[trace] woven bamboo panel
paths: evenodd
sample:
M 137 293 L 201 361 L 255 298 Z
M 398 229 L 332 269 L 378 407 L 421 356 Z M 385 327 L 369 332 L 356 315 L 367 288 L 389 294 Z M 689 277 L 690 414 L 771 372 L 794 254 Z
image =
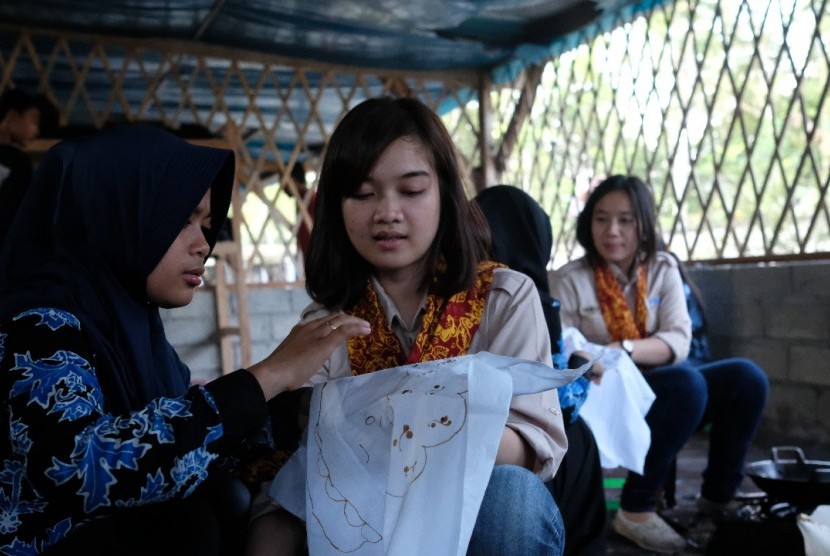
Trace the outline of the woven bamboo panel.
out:
M 582 253 L 574 238 L 575 219 L 592 184 L 610 173 L 631 173 L 645 178 L 655 190 L 663 236 L 683 259 L 702 260 L 830 255 L 830 215 L 827 191 L 830 186 L 830 103 L 826 102 L 830 72 L 830 0 L 676 0 L 637 17 L 623 14 L 563 39 L 547 58 L 521 72 L 508 83 L 490 87 L 483 118 L 476 98 L 477 74 L 406 75 L 278 60 L 249 53 L 198 50 L 191 44 L 136 42 L 0 27 L 0 90 L 13 85 L 47 93 L 60 109 L 63 122 L 84 123 L 98 127 L 112 121 L 159 121 L 173 128 L 196 124 L 225 139 L 237 152 L 241 200 L 233 215 L 234 234 L 241 245 L 247 283 L 295 283 L 303 280 L 302 259 L 297 246 L 297 232 L 310 218 L 307 208 L 324 146 L 338 118 L 364 98 L 384 94 L 417 96 L 442 113 L 468 169 L 483 163 L 495 169 L 495 181 L 514 184 L 530 192 L 551 215 L 555 238 L 554 266 Z M 306 187 L 289 177 L 299 163 L 306 169 Z
M 575 242 L 575 219 L 591 186 L 604 175 L 620 173 L 636 174 L 652 184 L 659 207 L 659 221 L 664 237 L 683 259 L 710 260 L 830 255 L 830 215 L 827 196 L 830 183 L 830 103 L 827 99 L 830 70 L 830 3 L 826 0 L 784 0 L 754 1 L 676 0 L 639 17 L 621 18 L 587 30 L 561 45 L 545 63 L 530 114 L 509 157 L 503 179 L 530 192 L 550 212 L 555 234 L 555 267 L 582 252 Z M 492 92 L 495 142 L 509 129 L 524 75 L 512 86 Z
M 0 90 L 14 86 L 45 93 L 60 110 L 61 122 L 98 128 L 113 122 L 157 122 L 179 131 L 195 126 L 221 138 L 237 152 L 237 174 L 242 199 L 232 216 L 234 236 L 240 243 L 248 283 L 296 283 L 304 279 L 297 238 L 299 228 L 312 222 L 307 206 L 312 194 L 322 150 L 340 117 L 362 100 L 378 95 L 417 96 L 436 110 L 466 102 L 473 79 L 469 73 L 447 76 L 405 76 L 318 65 L 308 66 L 281 60 L 248 59 L 222 52 L 203 52 L 193 45 L 162 43 L 153 44 L 0 27 Z M 454 128 L 475 123 L 452 115 L 447 120 Z M 476 143 L 468 145 L 467 157 L 476 155 Z M 305 182 L 294 172 L 300 165 L 305 171 Z

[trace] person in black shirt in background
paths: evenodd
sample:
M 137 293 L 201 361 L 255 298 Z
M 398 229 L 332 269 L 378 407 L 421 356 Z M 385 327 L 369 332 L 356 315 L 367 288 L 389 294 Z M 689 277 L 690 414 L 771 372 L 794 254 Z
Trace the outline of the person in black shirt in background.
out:
M 40 105 L 36 97 L 18 89 L 8 89 L 0 97 L 0 246 L 2 244 L 14 215 L 31 181 L 33 166 L 31 158 L 22 150 L 39 135 L 41 112 Z
M 492 259 L 529 276 L 534 282 L 538 290 L 551 341 L 553 365 L 557 368 L 576 368 L 587 362 L 589 354 L 576 352 L 565 362 L 559 311 L 559 302 L 550 295 L 547 270 L 553 244 L 552 228 L 549 217 L 534 199 L 517 187 L 506 185 L 496 185 L 480 190 L 475 199 L 487 219 L 491 235 Z M 596 556 L 606 553 L 605 529 L 607 515 L 602 474 L 596 442 L 588 426 L 578 413 L 587 396 L 590 383 L 589 378 L 582 378 L 557 390 L 568 440 L 568 450 L 555 476 L 546 483 L 561 511 L 565 527 L 565 556 Z M 596 363 L 589 375 L 599 382 L 602 369 Z

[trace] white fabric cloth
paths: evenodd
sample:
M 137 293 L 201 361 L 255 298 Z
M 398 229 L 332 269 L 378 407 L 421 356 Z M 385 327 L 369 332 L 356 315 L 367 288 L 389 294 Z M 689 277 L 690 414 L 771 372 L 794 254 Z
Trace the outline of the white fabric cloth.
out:
M 805 556 L 830 556 L 830 506 L 826 505 L 819 505 L 809 516 L 802 513 L 797 516 L 797 524 L 804 540 Z
M 415 364 L 359 376 L 339 379 L 314 386 L 306 436 L 299 449 L 274 478 L 269 494 L 284 508 L 306 521 L 310 553 L 315 555 L 348 553 L 358 555 L 465 554 L 495 459 L 512 396 L 549 390 L 567 384 L 585 372 L 589 364 L 576 370 L 556 370 L 544 364 L 480 352 L 474 355 Z
M 591 354 L 598 359 L 604 370 L 600 384 L 592 384 L 588 392 L 588 396 L 579 413 L 589 426 L 597 442 L 602 467 L 610 469 L 620 467 L 642 474 L 646 455 L 650 446 L 650 430 L 645 420 L 646 415 L 656 397 L 638 368 L 624 351 L 588 342 L 577 328 L 568 327 L 563 330 L 564 351 L 568 356 L 575 351 L 580 350 Z

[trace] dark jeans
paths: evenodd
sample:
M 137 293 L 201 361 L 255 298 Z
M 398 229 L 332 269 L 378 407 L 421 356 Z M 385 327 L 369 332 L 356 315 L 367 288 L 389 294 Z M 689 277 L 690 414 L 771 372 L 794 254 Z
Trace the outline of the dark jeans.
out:
M 680 450 L 693 433 L 704 423 L 711 423 L 710 443 L 707 466 L 703 474 L 702 495 L 713 502 L 725 502 L 732 498 L 743 478 L 744 459 L 759 424 L 767 400 L 768 382 L 764 372 L 752 361 L 741 358 L 731 358 L 698 365 L 689 362 L 678 365 L 661 367 L 644 372 L 644 377 L 657 396 L 646 417 L 651 433 L 651 444 L 645 462 L 643 476 L 629 471 L 621 496 L 621 509 L 634 512 L 653 511 L 658 491 L 665 482 L 671 465 Z
M 565 542 L 564 524 L 559 509 L 542 481 L 531 471 L 515 465 L 496 465 L 493 470 L 482 501 L 467 551 L 467 556 L 562 556 Z
M 468 545 L 467 556 L 562 556 L 565 542 L 565 530 L 560 513 L 556 504 L 542 481 L 531 471 L 515 465 L 496 465 L 491 474 Z

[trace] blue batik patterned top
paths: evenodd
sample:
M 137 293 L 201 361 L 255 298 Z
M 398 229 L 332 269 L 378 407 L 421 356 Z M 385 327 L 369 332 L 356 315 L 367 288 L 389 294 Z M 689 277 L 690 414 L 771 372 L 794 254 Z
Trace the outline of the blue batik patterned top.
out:
M 590 386 L 590 381 L 582 375 L 574 381 L 564 386 L 557 388 L 558 397 L 563 415 L 566 424 L 571 424 L 575 422 L 578 416 L 580 410 L 587 398 Z M 560 335 L 557 345 L 552 346 L 554 351 L 552 355 L 554 369 L 564 369 L 568 367 L 568 362 L 565 356 L 564 346 Z
M 56 309 L 44 308 L 24 311 L 0 325 L 0 381 L 7 396 L 0 421 L 6 433 L 2 437 L 2 466 L 0 470 L 0 554 L 37 554 L 89 520 L 117 509 L 186 497 L 207 477 L 208 467 L 220 454 L 219 440 L 224 433 L 219 405 L 228 405 L 225 399 L 216 400 L 210 387 L 193 387 L 180 397 L 159 397 L 140 410 L 118 415 L 108 411 L 95 354 L 79 320 L 72 314 Z M 256 390 L 235 388 L 239 404 L 252 404 L 252 398 L 246 391 L 262 397 Z M 225 393 L 232 389 L 232 380 L 224 382 Z

